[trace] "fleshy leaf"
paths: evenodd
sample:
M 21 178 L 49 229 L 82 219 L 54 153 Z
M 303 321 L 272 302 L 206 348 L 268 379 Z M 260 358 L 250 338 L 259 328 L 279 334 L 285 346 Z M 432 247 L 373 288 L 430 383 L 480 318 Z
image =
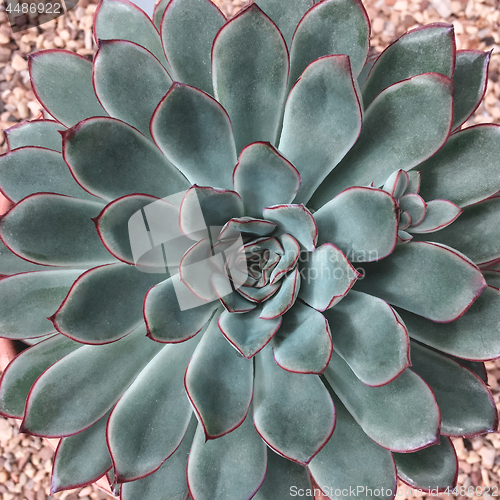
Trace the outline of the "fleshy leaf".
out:
M 454 115 L 453 130 L 461 126 L 473 113 L 479 105 L 486 91 L 488 68 L 491 56 L 491 52 L 485 52 L 477 50 L 459 50 L 456 55 L 456 63 L 453 78 L 455 86 Z
M 49 265 L 86 268 L 105 263 L 115 262 L 115 258 L 103 247 L 91 219 L 97 216 L 103 207 L 101 203 L 73 198 L 61 195 L 46 193 L 30 195 L 13 207 L 2 219 L 0 225 L 0 236 L 9 249 L 21 257 L 35 263 Z
M 76 349 L 82 345 L 60 335 L 56 335 L 24 351 L 17 357 L 11 363 L 3 373 L 0 382 L 0 412 L 3 416 L 7 416 L 13 418 L 22 418 L 24 413 L 25 404 L 31 387 L 38 377 L 51 365 Z
M 408 186 L 409 182 L 409 176 L 407 172 L 401 169 L 394 172 L 393 173 L 384 184 L 383 190 L 388 192 L 392 196 L 396 199 L 401 198 L 405 192 Z
M 228 285 L 227 278 L 219 274 L 214 274 L 212 277 L 212 285 L 215 292 L 226 310 L 230 313 L 246 313 L 256 308 L 258 305 L 247 300 L 240 294 L 233 290 L 229 293 L 227 293 Z
M 355 291 L 351 291 L 338 305 L 324 313 L 331 327 L 332 339 L 334 349 L 349 365 L 351 369 L 364 384 L 372 386 L 380 386 L 388 383 L 397 377 L 405 369 L 410 365 L 409 354 L 409 338 L 405 327 L 398 315 L 387 303 L 373 296 Z
M 299 23 L 293 37 L 290 56 L 291 64 L 289 86 L 294 84 L 309 64 L 321 57 L 333 54 L 344 54 L 349 56 L 354 77 L 360 73 L 367 58 L 369 46 L 369 20 L 361 1 L 337 0 L 322 0 L 308 10 Z
M 369 262 L 382 259 L 391 253 L 395 247 L 397 234 L 397 209 L 395 200 L 385 191 L 362 187 L 356 187 L 346 190 L 338 195 L 314 214 L 314 218 L 318 226 L 319 244 L 334 242 L 344 253 L 351 262 Z
M 99 40 L 123 40 L 135 43 L 145 48 L 155 56 L 172 76 L 171 68 L 165 58 L 159 34 L 151 20 L 144 11 L 140 9 L 133 3 L 127 0 L 103 0 L 99 5 L 95 13 L 94 19 L 93 31 L 96 43 Z
M 337 413 L 336 428 L 331 438 L 309 464 L 309 469 L 314 479 L 318 482 L 328 495 L 331 500 L 345 500 L 345 492 L 352 488 L 356 498 L 367 500 L 373 496 L 368 491 L 378 490 L 377 498 L 385 500 L 391 500 L 393 496 L 392 492 L 396 490 L 396 472 L 394 462 L 390 452 L 379 446 L 369 438 L 356 422 L 336 395 L 330 391 Z
M 437 402 L 441 410 L 441 434 L 451 436 L 473 436 L 487 432 L 496 432 L 498 425 L 498 416 L 494 400 L 485 383 L 473 372 L 447 357 L 416 343 L 412 341 L 411 352 L 412 369 L 428 383 L 435 394 Z
M 188 457 L 197 425 L 197 421 L 193 414 L 187 431 L 180 445 L 171 457 L 154 473 L 144 478 L 122 484 L 121 489 L 121 499 L 124 500 L 158 500 L 159 497 L 165 500 L 185 500 L 188 496 L 188 489 L 186 477 L 186 469 Z
M 434 23 L 411 30 L 389 45 L 377 59 L 362 89 L 363 101 L 366 109 L 377 96 L 377 95 L 389 86 L 420 74 L 433 72 L 442 74 L 448 77 L 452 77 L 454 71 L 455 55 L 455 36 L 452 24 Z
M 426 203 L 426 211 L 424 220 L 416 227 L 411 227 L 407 230 L 411 233 L 432 233 L 440 230 L 452 224 L 461 214 L 464 211 L 454 204 L 454 203 L 447 200 L 434 200 Z
M 146 366 L 123 395 L 111 413 L 107 431 L 107 437 L 118 482 L 135 480 L 149 474 L 158 469 L 165 460 L 173 454 L 180 444 L 188 428 L 192 415 L 192 409 L 184 389 L 184 374 L 190 359 L 199 342 L 200 336 L 177 345 L 169 345 L 164 347 Z
M 185 384 L 187 393 L 202 425 L 207 439 L 215 439 L 232 432 L 241 425 L 245 418 L 252 399 L 253 387 L 253 363 L 240 356 L 224 337 L 219 328 L 216 317 L 214 317 L 192 357 L 187 369 L 185 377 Z
M 212 54 L 212 74 L 215 97 L 227 111 L 233 126 L 237 152 L 249 144 L 258 141 L 276 143 L 279 131 L 282 108 L 286 94 L 286 87 L 289 68 L 288 52 L 285 41 L 276 26 L 261 10 L 253 1 L 220 29 L 213 43 Z M 252 50 L 247 50 L 250 45 Z
M 265 219 L 276 223 L 280 232 L 291 235 L 296 240 L 308 251 L 314 251 L 318 237 L 318 232 L 314 218 L 307 208 L 303 205 L 289 204 L 291 205 L 277 205 L 268 207 L 263 210 L 263 215 Z
M 358 289 L 379 297 L 394 305 L 437 322 L 444 323 L 453 321 L 463 315 L 487 286 L 478 268 L 462 254 L 446 246 L 428 242 L 412 242 L 405 245 L 398 245 L 388 259 L 366 266 L 366 277 L 358 282 Z
M 111 40 L 107 41 L 100 41 L 99 49 L 94 60 L 94 71 L 93 75 L 96 94 L 104 108 L 112 117 L 117 118 L 136 128 L 145 135 L 149 137 L 149 126 L 151 118 L 158 104 L 172 84 L 172 80 L 160 62 L 147 50 L 139 45 L 123 40 Z
M 495 194 L 500 188 L 500 180 L 498 174 L 498 159 L 500 155 L 500 126 L 491 124 L 484 124 L 468 128 L 453 134 L 440 151 L 417 167 L 422 174 L 422 180 L 420 193 L 426 200 L 439 199 L 449 200 L 460 207 L 464 207 L 486 199 Z
M 270 277 L 270 283 L 273 284 L 279 280 L 296 265 L 300 255 L 300 246 L 294 238 L 288 234 L 285 233 L 279 237 L 279 239 L 284 251 L 284 255 L 280 259 L 276 266 L 273 270 Z
M 262 439 L 274 450 L 286 458 L 307 465 L 331 437 L 335 424 L 335 409 L 329 393 L 317 375 L 292 373 L 284 370 L 277 365 L 273 358 L 272 349 L 268 345 L 255 359 L 255 385 L 253 406 L 254 410 L 254 424 Z
M 324 316 L 314 309 L 300 302 L 296 302 L 293 308 L 284 315 L 282 325 L 271 341 L 275 362 L 282 368 L 291 372 L 309 374 L 319 374 L 323 373 L 330 360 L 332 351 L 332 343 L 329 325 Z
M 84 119 L 95 116 L 106 116 L 105 112 L 95 95 L 92 83 L 92 63 L 84 57 L 67 50 L 47 50 L 30 54 L 29 63 L 29 68 L 33 90 L 36 97 L 55 119 L 67 126 L 72 126 Z
M 64 126 L 52 120 L 34 120 L 27 122 L 23 122 L 7 129 L 4 133 L 10 150 L 28 146 L 37 147 L 41 147 L 61 152 L 62 150 L 62 140 L 59 131 L 66 130 Z
M 173 0 L 168 3 L 161 21 L 161 37 L 166 56 L 178 81 L 185 83 L 210 94 L 213 93 L 211 70 L 211 51 L 213 41 L 217 33 L 226 21 L 225 17 L 215 4 L 207 0 Z
M 299 188 L 301 181 L 300 175 L 294 166 L 287 160 L 269 143 L 258 142 L 245 147 L 241 153 L 233 174 L 234 189 L 239 193 L 243 201 L 246 214 L 261 219 L 264 208 L 275 204 L 286 204 L 292 202 Z
M 4 244 L 0 239 L 0 274 L 5 276 L 32 271 L 41 271 L 51 269 L 46 266 L 43 266 L 31 263 L 13 254 Z
M 291 309 L 295 303 L 298 294 L 301 286 L 301 276 L 297 267 L 293 272 L 283 278 L 280 289 L 272 298 L 265 302 L 261 311 L 260 318 L 270 320 L 281 316 Z
M 99 200 L 82 189 L 72 176 L 61 154 L 52 150 L 36 147 L 23 147 L 0 156 L 0 184 L 2 188 L 2 193 L 15 203 L 29 195 L 39 192 L 52 192 L 85 199 Z
M 438 73 L 430 73 L 416 76 L 387 88 L 373 102 L 364 114 L 362 131 L 356 143 L 342 160 L 323 182 L 316 192 L 308 205 L 315 209 L 320 207 L 341 191 L 354 185 L 369 185 L 372 181 L 377 187 L 383 184 L 393 171 L 399 169 L 410 170 L 435 153 L 448 138 L 452 120 L 453 90 L 452 80 Z
M 411 170 L 407 172 L 409 179 L 408 185 L 405 192 L 410 193 L 419 194 L 420 190 L 421 182 L 421 171 Z
M 366 434 L 374 440 L 379 445 L 396 452 L 409 452 L 421 449 L 435 443 L 439 436 L 440 414 L 434 395 L 426 383 L 417 375 L 408 368 L 401 375 L 391 382 L 380 387 L 369 387 L 360 381 L 341 357 L 334 352 L 330 363 L 325 373 L 328 382 L 359 425 L 363 428 Z
M 285 157 L 290 160 L 300 173 L 301 179 L 300 189 L 295 200 L 296 203 L 306 203 L 323 180 L 340 161 L 354 144 L 360 133 L 362 118 L 361 106 L 351 71 L 351 65 L 348 56 L 338 54 L 321 58 L 311 63 L 305 70 L 289 94 L 284 111 L 284 119 L 279 148 Z
M 63 139 L 63 152 L 65 160 L 77 181 L 88 191 L 110 201 L 122 196 L 139 192 L 162 197 L 187 189 L 190 185 L 185 178 L 164 156 L 154 144 L 134 128 L 121 121 L 110 118 L 93 118 L 82 122 L 65 133 Z M 105 0 L 111 3 L 119 3 L 114 0 Z
M 279 329 L 282 321 L 281 317 L 277 317 L 273 319 L 265 319 L 259 318 L 263 311 L 262 306 L 249 312 L 242 314 L 236 314 L 225 311 L 220 315 L 218 322 L 220 330 L 237 351 L 246 358 L 250 359 L 266 345 Z
M 438 491 L 442 491 L 449 487 L 454 488 L 456 484 L 458 472 L 458 465 L 456 453 L 451 440 L 447 437 L 441 435 L 439 443 L 414 453 L 407 453 L 403 454 L 397 453 L 392 454 L 397 466 L 398 476 L 407 484 L 414 488 L 423 489 L 428 491 L 438 489 Z
M 188 461 L 187 473 L 189 489 L 193 497 L 197 500 L 247 500 L 252 498 L 264 480 L 267 464 L 267 447 L 256 432 L 252 422 L 251 414 L 249 413 L 242 425 L 237 429 L 229 434 L 218 439 L 205 441 L 205 436 L 202 426 L 198 425 Z
M 343 253 L 334 245 L 330 243 L 325 243 L 313 252 L 306 254 L 306 259 L 301 259 L 301 274 L 304 278 L 299 294 L 299 297 L 312 307 L 320 311 L 324 311 L 334 306 L 344 298 L 354 284 L 359 275 Z
M 139 326 L 143 321 L 142 303 L 147 291 L 159 282 L 167 278 L 167 274 L 145 273 L 135 267 L 119 263 L 93 268 L 81 275 L 71 288 L 68 294 L 59 308 L 50 319 L 59 332 L 77 341 L 90 344 L 103 344 L 115 341 L 128 334 Z
M 33 338 L 40 337 L 55 331 L 54 327 L 47 318 L 55 311 L 68 292 L 73 283 L 81 274 L 82 270 L 56 270 L 52 271 L 29 272 L 11 276 L 0 280 L 0 294 L 3 298 L 0 302 L 0 331 L 2 337 L 14 339 Z
M 496 288 L 500 290 L 500 271 L 483 271 L 483 275 L 489 287 L 490 286 Z
M 439 324 L 403 310 L 398 310 L 407 326 L 409 335 L 413 338 L 444 352 L 462 358 L 478 361 L 500 358 L 500 291 L 488 286 L 470 308 L 465 315 L 453 322 L 445 324 Z
M 256 494 L 252 500 L 274 500 L 293 496 L 293 492 L 303 492 L 301 498 L 307 500 L 314 500 L 310 492 L 312 492 L 312 485 L 306 468 L 282 457 L 271 450 L 268 450 L 268 456 L 266 478 Z
M 127 388 L 150 360 L 163 346 L 146 338 L 146 329 L 143 324 L 132 334 L 116 342 L 102 346 L 83 346 L 53 365 L 39 378 L 30 391 L 26 407 L 26 415 L 21 428 L 32 434 L 47 437 L 64 437 L 83 431 L 103 417 L 113 406 Z
M 271 234 L 277 225 L 269 221 L 247 217 L 241 217 L 239 218 L 234 218 L 229 220 L 222 229 L 219 235 L 219 239 L 230 239 L 237 238 L 242 232 L 256 236 L 267 236 Z
M 247 299 L 251 301 L 259 304 L 273 296 L 280 288 L 280 283 L 276 283 L 272 284 L 268 284 L 261 288 L 243 286 L 237 289 L 237 292 Z
M 427 205 L 421 196 L 417 194 L 410 193 L 406 194 L 400 198 L 399 203 L 400 209 L 406 212 L 410 215 L 411 221 L 411 226 L 417 226 L 421 224 L 424 219 L 426 215 Z
M 88 485 L 101 477 L 113 466 L 106 441 L 106 426 L 108 421 L 109 413 L 108 413 L 89 428 L 73 436 L 63 438 L 58 445 L 55 456 L 51 481 L 51 494 L 60 491 Z
M 165 343 L 175 343 L 187 340 L 197 334 L 208 321 L 217 307 L 218 303 L 205 303 L 196 298 L 180 280 L 180 275 L 175 275 L 153 287 L 149 290 L 144 300 L 144 315 L 148 330 L 148 335 L 154 340 Z
M 237 160 L 235 145 L 230 121 L 226 112 L 218 102 L 208 95 L 201 91 L 183 84 L 175 83 L 159 104 L 153 115 L 150 126 L 152 135 L 156 143 L 170 161 L 193 183 L 209 186 L 218 186 L 222 188 L 232 188 L 232 173 Z

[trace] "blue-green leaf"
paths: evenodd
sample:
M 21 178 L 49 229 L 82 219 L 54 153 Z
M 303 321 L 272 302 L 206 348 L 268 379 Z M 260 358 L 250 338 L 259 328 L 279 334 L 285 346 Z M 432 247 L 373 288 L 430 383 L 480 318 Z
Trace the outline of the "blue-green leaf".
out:
M 27 122 L 23 122 L 7 129 L 4 133 L 10 150 L 28 146 L 42 147 L 60 152 L 62 151 L 62 140 L 59 131 L 65 130 L 66 127 L 52 120 L 35 120 Z

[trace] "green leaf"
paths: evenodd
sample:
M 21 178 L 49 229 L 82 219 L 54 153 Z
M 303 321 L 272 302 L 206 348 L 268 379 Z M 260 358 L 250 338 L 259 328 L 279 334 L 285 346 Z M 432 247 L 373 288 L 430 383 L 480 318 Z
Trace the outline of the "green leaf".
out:
M 440 151 L 418 166 L 422 179 L 420 193 L 424 198 L 430 200 L 438 198 L 449 200 L 460 207 L 471 205 L 490 197 L 500 190 L 498 159 L 500 155 L 500 126 L 491 124 L 484 124 L 467 128 L 452 135 Z
M 254 409 L 254 424 L 262 439 L 274 450 L 286 458 L 306 465 L 312 459 L 331 437 L 335 424 L 335 409 L 329 393 L 317 375 L 294 373 L 284 370 L 275 363 L 271 347 L 268 346 L 258 354 L 255 360 L 255 384 L 253 405 Z
M 75 280 L 81 275 L 82 270 L 55 270 L 51 271 L 32 272 L 15 275 L 0 280 L 0 294 L 3 298 L 0 302 L 0 329 L 2 337 L 14 339 L 34 338 L 55 332 L 54 327 L 47 318 L 57 309 Z
M 143 321 L 142 303 L 147 291 L 159 282 L 169 277 L 164 274 L 154 274 L 142 272 L 136 267 L 119 263 L 97 267 L 89 270 L 79 277 L 58 309 L 51 319 L 58 331 L 80 342 L 91 344 L 103 344 L 115 341 L 135 330 Z
M 309 64 L 321 57 L 334 54 L 344 54 L 349 56 L 353 75 L 357 77 L 361 71 L 368 55 L 369 43 L 369 20 L 361 1 L 343 0 L 324 0 L 313 6 L 301 19 L 294 34 L 291 46 L 291 64 L 289 86 L 294 84 Z
M 29 196 L 13 207 L 3 218 L 0 225 L 0 231 L 2 240 L 11 250 L 21 257 L 32 262 L 40 264 L 86 268 L 100 264 L 114 262 L 116 258 L 112 257 L 102 244 L 91 219 L 97 216 L 104 206 L 100 203 L 55 194 L 42 193 Z
M 288 47 L 291 45 L 293 35 L 298 24 L 302 17 L 311 6 L 313 2 L 310 0 L 288 0 L 286 3 L 279 0 L 258 0 L 256 2 L 269 18 L 275 23 L 282 34 Z
M 369 387 L 360 381 L 341 357 L 334 352 L 331 361 L 325 372 L 326 379 L 356 421 L 363 429 L 365 433 L 379 445 L 392 451 L 401 452 L 415 451 L 436 443 L 439 436 L 440 420 L 440 414 L 434 395 L 426 383 L 416 374 L 407 368 L 401 375 L 391 382 L 380 387 Z
M 220 331 L 217 322 L 217 317 L 214 317 L 193 355 L 186 372 L 185 383 L 187 393 L 203 427 L 207 440 L 211 439 L 220 442 L 218 438 L 232 432 L 241 425 L 245 418 L 252 399 L 253 385 L 253 363 L 239 355 L 235 349 L 229 344 Z
M 142 479 L 122 484 L 121 489 L 121 496 L 122 500 L 156 500 L 161 497 L 164 500 L 185 500 L 188 495 L 188 489 L 186 477 L 186 472 L 187 460 L 197 425 L 197 421 L 193 414 L 186 433 L 181 444 L 174 453 L 156 472 Z
M 0 274 L 7 275 L 11 275 L 30 271 L 51 270 L 47 266 L 43 266 L 31 263 L 15 255 L 7 248 L 0 239 Z
M 105 112 L 95 95 L 92 80 L 92 63 L 87 59 L 72 52 L 64 50 L 37 51 L 29 56 L 29 68 L 33 90 L 38 100 L 56 120 L 67 126 L 72 126 L 84 119 L 95 116 L 106 116 Z
M 293 307 L 300 289 L 301 283 L 301 276 L 297 267 L 295 270 L 282 279 L 280 288 L 274 296 L 264 303 L 261 313 L 259 317 L 266 320 L 271 320 L 281 316 Z
M 283 126 L 279 147 L 284 156 L 290 160 L 300 173 L 301 183 L 295 202 L 307 202 L 324 179 L 352 147 L 359 135 L 361 129 L 362 115 L 361 106 L 351 71 L 350 59 L 344 55 L 332 55 L 315 61 L 309 65 L 291 91 L 285 106 Z
M 351 369 L 364 384 L 372 386 L 378 386 L 386 384 L 398 376 L 410 365 L 409 352 L 409 338 L 405 327 L 398 315 L 386 302 L 370 295 L 351 290 L 339 304 L 323 313 L 331 326 L 333 348 L 347 362 Z
M 73 436 L 64 438 L 60 442 L 55 454 L 53 470 L 51 480 L 51 494 L 64 490 L 85 486 L 94 482 L 101 477 L 113 466 L 106 441 L 106 426 L 108 421 L 109 413 L 108 413 L 89 428 Z
M 112 412 L 108 426 L 107 437 L 114 464 L 117 482 L 136 480 L 151 473 L 156 470 L 173 454 L 180 444 L 188 428 L 193 412 L 184 388 L 184 375 L 189 361 L 200 339 L 201 336 L 176 345 L 165 346 L 146 366 L 123 395 Z
M 477 50 L 458 50 L 456 56 L 456 63 L 453 78 L 455 86 L 454 113 L 453 129 L 457 129 L 461 125 L 472 115 L 479 105 L 486 91 L 488 68 L 491 56 L 491 52 L 485 52 Z
M 249 217 L 231 218 L 224 226 L 219 235 L 219 240 L 226 239 L 230 239 L 239 237 L 240 233 L 245 233 L 254 236 L 269 236 L 275 230 L 276 226 L 274 223 L 260 219 Z
M 304 279 L 299 293 L 299 297 L 312 307 L 320 311 L 324 311 L 334 306 L 344 298 L 354 284 L 359 275 L 343 253 L 334 245 L 330 243 L 326 243 L 318 247 L 313 253 L 307 253 L 305 259 L 301 259 L 301 276 L 308 278 Z
M 396 201 L 385 191 L 362 187 L 355 187 L 346 190 L 338 195 L 314 214 L 314 218 L 318 227 L 318 244 L 333 243 L 340 248 L 351 262 L 370 262 L 385 258 L 393 251 L 396 243 L 398 219 Z
M 0 157 L 0 183 L 3 193 L 15 203 L 29 195 L 40 192 L 52 192 L 90 200 L 99 201 L 99 199 L 86 192 L 80 187 L 72 176 L 70 171 L 61 154 L 55 151 L 37 147 L 24 147 L 24 148 L 11 151 Z
M 40 377 L 32 388 L 26 406 L 26 415 L 22 425 L 23 429 L 33 434 L 48 437 L 60 437 L 69 436 L 86 429 L 103 417 L 112 407 L 153 356 L 162 349 L 162 345 L 152 341 L 146 337 L 146 329 L 142 324 L 135 332 L 123 339 L 107 345 L 81 347 L 52 366 Z
M 91 192 L 109 201 L 128 194 L 141 193 L 162 197 L 187 189 L 189 183 L 179 171 L 169 162 L 155 145 L 138 131 L 121 121 L 109 118 L 93 118 L 80 123 L 65 133 L 63 140 L 63 153 L 70 170 L 81 185 Z M 112 3 L 116 0 L 105 0 Z
M 366 109 L 381 91 L 392 85 L 412 77 L 426 73 L 439 73 L 448 77 L 452 77 L 454 71 L 455 55 L 455 38 L 453 25 L 444 23 L 434 23 L 411 30 L 389 45 L 377 59 L 362 89 L 363 101 Z
M 160 103 L 151 120 L 151 133 L 156 143 L 166 156 L 192 183 L 196 183 L 202 186 L 216 186 L 224 188 L 232 188 L 232 173 L 237 160 L 235 145 L 230 121 L 226 112 L 218 102 L 208 95 L 195 88 L 183 84 L 175 83 Z
M 410 217 L 411 222 L 410 227 L 420 225 L 423 221 L 426 215 L 427 205 L 421 196 L 417 194 L 413 193 L 409 193 L 402 196 L 399 200 L 399 206 L 401 211 L 407 212 Z
M 55 335 L 24 351 L 11 362 L 3 373 L 0 382 L 0 411 L 3 416 L 7 416 L 11 418 L 23 418 L 26 400 L 28 396 L 30 388 L 39 376 L 51 365 L 76 349 L 82 345 L 60 335 Z
M 308 500 L 314 500 L 310 492 L 312 492 L 312 486 L 307 469 L 303 466 L 286 459 L 271 450 L 268 450 L 267 470 L 265 480 L 254 497 L 253 495 L 253 500 L 271 500 L 292 498 L 294 492 L 302 490 L 306 493 L 299 497 Z
M 454 203 L 447 200 L 438 200 L 429 201 L 426 205 L 425 219 L 416 227 L 410 226 L 407 231 L 413 234 L 433 233 L 442 229 L 450 225 L 460 216 L 463 211 L 457 206 Z
M 267 458 L 267 447 L 255 430 L 250 413 L 241 426 L 227 435 L 217 439 L 205 441 L 205 434 L 202 426 L 198 425 L 189 457 L 187 469 L 188 482 L 190 491 L 196 500 L 246 500 L 251 499 L 264 480 L 266 474 Z
M 133 3 L 127 0 L 105 0 L 99 4 L 95 13 L 93 29 L 95 40 L 123 40 L 135 43 L 145 48 L 155 56 L 172 76 L 172 71 L 165 57 L 162 46 L 159 34 L 151 20 L 146 14 Z
M 62 150 L 62 144 L 61 135 L 57 132 L 65 130 L 66 127 L 52 120 L 35 120 L 27 122 L 22 122 L 4 131 L 9 148 L 11 150 L 18 148 L 29 146 L 41 147 L 61 152 Z
M 245 209 L 245 213 L 253 217 L 261 218 L 264 208 L 273 205 L 291 203 L 298 191 L 301 180 L 300 175 L 294 166 L 287 160 L 269 143 L 258 142 L 245 147 L 241 153 L 233 175 L 234 189 L 241 195 Z
M 176 80 L 187 84 L 210 94 L 213 93 L 211 69 L 211 54 L 212 44 L 217 33 L 226 21 L 224 14 L 210 0 L 172 0 L 166 6 L 161 24 L 161 38 L 166 56 L 176 76 Z
M 168 3 L 171 1 L 169 0 L 161 0 L 155 5 L 152 19 L 157 30 L 160 31 L 162 18 Z
M 217 302 L 207 303 L 199 301 L 195 297 L 180 280 L 179 275 L 175 275 L 153 287 L 148 291 L 144 303 L 144 315 L 148 328 L 148 336 L 157 341 L 167 343 L 183 342 L 197 334 L 211 317 L 214 311 L 218 306 Z M 184 305 L 195 306 L 188 309 L 181 308 Z
M 487 286 L 478 268 L 464 256 L 451 248 L 436 243 L 426 242 L 412 242 L 407 244 L 397 246 L 391 256 L 377 263 L 366 265 L 366 277 L 358 282 L 360 290 L 379 297 L 394 305 L 437 322 L 444 323 L 453 321 L 463 315 Z
M 436 488 L 440 491 L 450 487 L 455 487 L 458 473 L 458 466 L 457 457 L 451 440 L 447 437 L 441 435 L 439 443 L 414 453 L 394 453 L 393 456 L 397 466 L 398 476 L 406 483 L 414 488 L 430 490 Z
M 486 270 L 488 271 L 483 271 L 483 275 L 488 285 L 495 288 L 500 289 L 500 271 L 490 271 Z
M 232 123 L 238 153 L 250 143 L 258 141 L 275 143 L 278 136 L 281 117 L 281 111 L 286 95 L 286 88 L 289 66 L 288 54 L 284 39 L 274 24 L 260 9 L 255 3 L 251 3 L 221 28 L 214 41 L 212 52 L 212 73 L 215 96 L 228 113 Z M 247 50 L 250 45 L 252 50 Z
M 438 404 L 441 410 L 441 434 L 451 436 L 466 436 L 470 437 L 488 432 L 496 432 L 498 425 L 498 415 L 493 397 L 486 385 L 476 374 L 447 357 L 433 350 L 428 349 L 412 341 L 411 352 L 412 369 L 426 381 L 434 392 Z
M 309 374 L 319 374 L 323 373 L 330 360 L 332 351 L 332 342 L 328 323 L 321 313 L 301 302 L 296 302 L 291 310 L 284 315 L 282 325 L 271 341 L 275 362 L 283 369 L 291 372 Z
M 331 438 L 309 464 L 309 469 L 314 479 L 331 500 L 343 500 L 354 497 L 364 500 L 373 499 L 373 491 L 379 491 L 378 499 L 391 500 L 396 489 L 396 474 L 394 462 L 390 452 L 379 446 L 368 437 L 356 422 L 336 395 L 331 391 L 337 414 L 337 420 L 335 429 Z M 351 496 L 350 487 L 355 493 Z
M 287 273 L 294 268 L 299 258 L 301 250 L 300 251 L 300 246 L 294 238 L 285 233 L 278 238 L 283 248 L 284 252 L 276 266 L 273 270 L 270 277 L 270 283 L 274 284 L 284 276 Z
M 262 306 L 249 312 L 241 314 L 231 313 L 224 311 L 220 316 L 218 322 L 221 331 L 227 339 L 238 352 L 246 358 L 250 359 L 268 343 L 279 329 L 282 321 L 280 316 L 270 319 L 261 318 L 263 311 Z
M 377 59 L 380 54 L 374 54 L 368 56 L 362 70 L 361 71 L 357 78 L 357 83 L 359 87 L 363 86 L 371 70 Z
M 124 40 L 100 41 L 99 49 L 94 60 L 94 72 L 93 76 L 96 93 L 101 103 L 110 116 L 121 120 L 136 128 L 146 136 L 150 135 L 149 126 L 152 115 L 158 104 L 172 84 L 172 80 L 161 64 L 149 51 L 138 45 Z
M 465 315 L 450 323 L 440 324 L 402 310 L 398 310 L 407 326 L 410 337 L 449 354 L 459 357 L 477 361 L 489 360 L 500 357 L 500 291 L 488 286 L 472 305 Z
M 364 115 L 362 131 L 356 143 L 339 164 L 326 178 L 316 192 L 308 205 L 316 209 L 329 201 L 333 196 L 354 185 L 363 186 L 373 182 L 375 186 L 383 185 L 393 171 L 399 169 L 410 170 L 438 151 L 448 137 L 452 121 L 453 87 L 450 78 L 434 73 L 415 76 L 402 82 L 395 84 L 384 91 L 374 100 Z

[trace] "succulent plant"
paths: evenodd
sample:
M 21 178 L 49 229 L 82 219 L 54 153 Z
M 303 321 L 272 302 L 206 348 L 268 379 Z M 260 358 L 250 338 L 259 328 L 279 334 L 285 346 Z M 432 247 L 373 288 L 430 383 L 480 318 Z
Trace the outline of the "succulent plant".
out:
M 0 186 L 14 205 L 1 221 L 0 335 L 34 344 L 11 363 L 0 380 L 0 413 L 22 419 L 22 432 L 61 439 L 54 461 L 52 491 L 89 484 L 106 474 L 123 500 L 225 500 L 314 498 L 312 477 L 329 498 L 394 498 L 397 476 L 416 488 L 444 490 L 456 482 L 456 457 L 450 438 L 496 431 L 498 413 L 485 381 L 484 361 L 500 357 L 500 197 L 500 127 L 491 124 L 462 128 L 485 94 L 489 53 L 456 50 L 452 25 L 437 23 L 409 31 L 379 55 L 369 55 L 369 21 L 360 0 L 256 0 L 229 21 L 209 0 L 164 0 L 157 5 L 153 21 L 128 0 L 102 0 L 95 14 L 94 33 L 99 48 L 93 62 L 64 50 L 36 51 L 29 60 L 33 89 L 45 109 L 43 118 L 7 130 L 10 151 L 0 158 Z

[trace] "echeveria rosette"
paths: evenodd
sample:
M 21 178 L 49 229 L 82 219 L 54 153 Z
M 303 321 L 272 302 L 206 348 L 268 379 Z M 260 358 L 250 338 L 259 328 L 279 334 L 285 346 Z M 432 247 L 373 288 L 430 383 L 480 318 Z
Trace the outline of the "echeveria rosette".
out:
M 310 490 L 311 474 L 331 499 L 338 498 L 337 487 L 383 489 L 380 498 L 392 498 L 397 476 L 414 487 L 443 489 L 456 482 L 456 457 L 449 437 L 491 432 L 497 428 L 497 411 L 485 383 L 484 360 L 500 357 L 500 303 L 498 211 L 500 128 L 490 124 L 460 129 L 484 96 L 489 55 L 478 51 L 456 51 L 452 25 L 437 23 L 407 32 L 377 57 L 368 57 L 370 24 L 359 0 L 257 0 L 228 22 L 208 0 L 173 0 L 159 2 L 153 21 L 127 0 L 103 0 L 96 11 L 94 32 L 99 48 L 93 63 L 70 52 L 56 50 L 34 53 L 29 61 L 33 88 L 45 110 L 45 117 L 7 130 L 10 151 L 0 159 L 1 191 L 16 204 L 1 220 L 0 274 L 2 336 L 32 343 L 3 373 L 0 388 L 0 412 L 23 420 L 22 431 L 62 439 L 55 458 L 52 491 L 86 485 L 107 473 L 124 499 L 257 500 L 290 498 L 292 488 Z M 130 221 L 144 218 L 145 257 L 137 263 L 129 236 Z M 182 295 L 198 301 L 198 307 L 181 310 Z M 154 265 L 165 250 L 163 270 Z M 175 233 L 176 245 L 167 247 L 166 239 Z

